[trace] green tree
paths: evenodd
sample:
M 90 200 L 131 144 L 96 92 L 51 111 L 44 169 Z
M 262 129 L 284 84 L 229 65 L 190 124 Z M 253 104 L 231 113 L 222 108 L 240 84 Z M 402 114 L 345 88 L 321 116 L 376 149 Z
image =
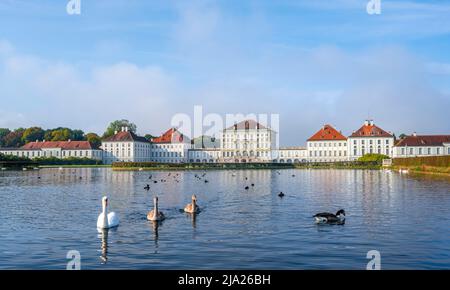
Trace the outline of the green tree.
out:
M 401 139 L 405 139 L 403 138 L 407 137 L 407 135 L 403 133 L 399 135 L 400 140 Z
M 11 131 L 9 129 L 5 128 L 0 128 L 0 147 L 5 147 L 4 139 Z
M 71 135 L 70 139 L 76 141 L 81 141 L 86 140 L 84 134 L 85 133 L 81 130 L 77 129 L 73 130 L 71 130 Z
M 146 135 L 144 136 L 147 140 L 152 141 L 150 140 L 156 137 L 150 134 L 146 134 Z
M 130 132 L 136 133 L 137 127 L 134 123 L 129 122 L 128 120 L 122 119 L 123 120 L 118 120 L 111 122 L 106 130 L 103 135 L 103 138 L 106 138 L 111 136 L 115 134 L 113 133 L 116 131 L 120 132 L 122 129 L 122 127 L 127 127 Z
M 22 137 L 22 142 L 25 144 L 29 142 L 33 142 L 37 140 L 43 140 L 44 138 L 45 132 L 42 128 L 38 127 L 31 127 L 24 130 Z
M 85 139 L 91 143 L 96 149 L 100 147 L 101 145 L 101 138 L 95 133 L 88 133 L 85 135 Z
M 61 128 L 51 132 L 51 137 L 50 141 L 66 141 L 70 139 L 71 137 L 71 133 L 70 129 L 66 128 Z

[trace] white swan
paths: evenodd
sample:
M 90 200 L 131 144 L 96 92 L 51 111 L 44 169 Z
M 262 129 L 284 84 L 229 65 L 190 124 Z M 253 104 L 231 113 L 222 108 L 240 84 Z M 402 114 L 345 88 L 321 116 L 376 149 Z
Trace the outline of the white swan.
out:
M 161 221 L 165 219 L 163 212 L 159 211 L 158 208 L 158 197 L 155 196 L 154 199 L 154 209 L 150 211 L 147 215 L 147 219 L 151 221 Z
M 193 214 L 201 212 L 200 211 L 200 209 L 196 202 L 197 202 L 197 199 L 195 194 L 193 195 L 192 196 L 192 203 L 187 204 L 184 209 L 185 212 Z
M 97 228 L 100 229 L 107 229 L 111 228 L 116 227 L 119 225 L 119 219 L 118 215 L 114 212 L 112 212 L 108 213 L 108 199 L 105 195 L 102 199 L 102 212 L 98 217 L 97 224 Z

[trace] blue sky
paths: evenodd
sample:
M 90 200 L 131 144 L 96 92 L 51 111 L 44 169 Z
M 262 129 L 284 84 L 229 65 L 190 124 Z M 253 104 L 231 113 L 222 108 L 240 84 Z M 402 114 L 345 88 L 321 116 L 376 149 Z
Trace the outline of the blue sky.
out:
M 81 0 L 81 15 L 67 15 L 66 10 L 67 0 L 0 0 L 0 127 L 39 126 L 47 127 L 68 126 L 101 133 L 112 119 L 126 118 L 136 123 L 140 133 L 159 134 L 169 127 L 172 116 L 177 113 L 193 114 L 193 105 L 203 105 L 205 113 L 280 113 L 280 138 L 282 145 L 300 145 L 326 122 L 347 134 L 358 128 L 369 114 L 383 128 L 398 134 L 416 131 L 423 134 L 450 133 L 450 52 L 450 1 L 411 1 L 382 0 L 382 15 L 367 15 L 366 9 L 367 0 L 253 0 L 194 1 Z

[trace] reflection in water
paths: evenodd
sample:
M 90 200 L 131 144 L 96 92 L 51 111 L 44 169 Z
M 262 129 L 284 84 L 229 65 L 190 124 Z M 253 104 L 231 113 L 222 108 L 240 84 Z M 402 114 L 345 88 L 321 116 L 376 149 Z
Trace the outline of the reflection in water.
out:
M 193 213 L 194 214 L 189 214 L 191 217 L 192 225 L 193 229 L 196 229 L 196 222 L 197 214 Z
M 8 171 L 0 173 L 0 254 L 0 269 L 13 268 L 56 268 L 61 258 L 58 251 L 49 251 L 42 255 L 49 247 L 60 248 L 77 237 L 73 246 L 83 250 L 84 265 L 91 269 L 116 269 L 120 268 L 197 269 L 249 268 L 264 269 L 360 269 L 366 266 L 365 255 L 370 248 L 383 250 L 383 269 L 435 269 L 450 268 L 450 236 L 448 230 L 450 223 L 450 179 L 439 179 L 426 176 L 400 175 L 396 172 L 353 170 L 263 170 L 211 171 L 207 173 L 208 183 L 194 177 L 200 171 L 166 172 L 116 172 L 109 169 L 53 169 L 19 172 Z M 112 198 L 111 208 L 121 216 L 125 225 L 118 230 L 103 231 L 96 235 L 93 227 L 98 213 L 98 201 L 105 192 Z M 170 218 L 164 224 L 159 236 L 160 222 L 148 225 L 143 213 L 148 212 L 148 199 L 157 193 Z M 344 225 L 315 225 L 311 215 L 324 211 L 334 211 L 344 207 L 348 214 Z M 201 216 L 186 214 L 180 209 L 191 197 L 195 193 L 201 202 Z M 164 183 L 150 184 L 150 193 L 143 189 L 152 174 L 152 180 L 166 179 Z M 276 195 L 282 190 L 286 195 L 282 200 Z
M 157 254 L 158 252 L 158 248 L 159 230 L 159 226 L 161 226 L 163 222 L 164 221 L 149 221 L 150 225 L 151 223 L 152 231 L 154 236 L 155 252 L 153 253 Z
M 101 239 L 101 255 L 100 257 L 102 261 L 102 264 L 106 264 L 108 259 L 107 255 L 108 253 L 108 238 L 109 230 L 107 229 L 99 229 L 100 234 L 99 235 Z

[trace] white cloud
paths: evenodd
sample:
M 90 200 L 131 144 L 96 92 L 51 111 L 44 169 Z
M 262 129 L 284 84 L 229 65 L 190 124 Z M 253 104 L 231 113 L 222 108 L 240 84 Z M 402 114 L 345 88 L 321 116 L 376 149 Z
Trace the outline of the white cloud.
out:
M 217 60 L 213 56 L 221 50 L 195 57 L 204 58 L 202 63 L 195 62 L 186 71 L 202 76 L 198 82 L 188 80 L 190 76 L 174 77 L 175 73 L 157 65 L 140 66 L 129 62 L 119 62 L 109 65 L 82 68 L 75 64 L 42 59 L 35 56 L 28 56 L 15 52 L 11 45 L 0 42 L 6 53 L 0 54 L 0 98 L 3 105 L 0 120 L 0 126 L 13 127 L 39 125 L 45 127 L 67 126 L 102 133 L 111 120 L 126 118 L 136 123 L 140 133 L 161 134 L 170 124 L 171 117 L 178 112 L 192 114 L 193 106 L 199 104 L 204 106 L 205 113 L 280 113 L 280 135 L 282 145 L 304 145 L 305 139 L 326 123 L 331 123 L 347 134 L 359 127 L 369 113 L 384 129 L 400 133 L 415 131 L 425 133 L 448 133 L 450 126 L 446 112 L 450 106 L 450 96 L 437 89 L 429 82 L 430 64 L 401 47 L 376 47 L 351 53 L 335 46 L 321 46 L 307 49 L 293 46 L 262 50 L 249 57 L 244 53 L 226 54 Z M 446 73 L 446 65 L 432 64 L 431 68 Z M 215 47 L 220 47 L 223 39 L 210 35 Z M 212 66 L 209 61 L 213 59 L 216 65 Z
M 12 127 L 38 125 L 46 127 L 67 126 L 81 128 L 87 131 L 103 132 L 109 122 L 115 119 L 126 118 L 136 123 L 141 132 L 146 132 L 164 129 L 170 121 L 170 117 L 179 106 L 178 97 L 174 91 L 174 80 L 158 66 L 150 66 L 140 67 L 134 64 L 123 62 L 107 66 L 94 67 L 85 72 L 73 64 L 49 61 L 15 53 L 0 59 L 0 100 L 4 104 L 0 126 Z M 20 108 L 22 116 L 18 118 L 18 113 L 13 113 Z

